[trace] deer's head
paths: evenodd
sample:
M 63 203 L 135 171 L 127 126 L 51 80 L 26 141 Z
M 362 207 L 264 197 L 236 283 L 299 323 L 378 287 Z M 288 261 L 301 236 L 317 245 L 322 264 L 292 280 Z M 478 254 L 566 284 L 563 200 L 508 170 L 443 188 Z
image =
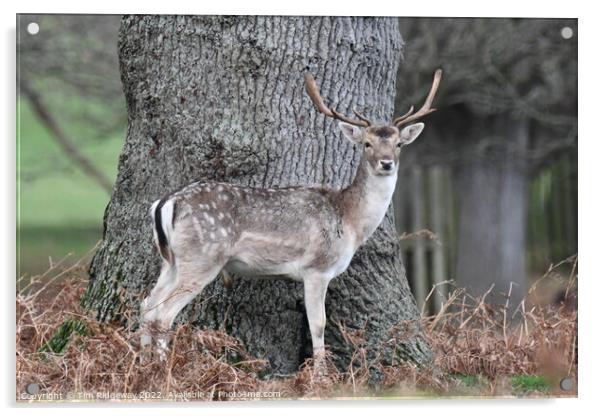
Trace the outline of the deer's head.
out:
M 435 111 L 431 106 L 440 82 L 442 72 L 439 68 L 435 73 L 431 89 L 422 107 L 415 113 L 413 105 L 406 114 L 395 119 L 390 125 L 376 126 L 368 119 L 354 110 L 357 119 L 348 118 L 335 110 L 326 106 L 323 101 L 316 83 L 312 75 L 308 73 L 305 76 L 306 89 L 316 108 L 326 116 L 339 120 L 339 126 L 346 138 L 364 147 L 364 155 L 373 174 L 381 176 L 396 175 L 398 168 L 399 157 L 402 147 L 411 143 L 419 136 L 424 127 L 424 123 L 413 123 L 417 120 Z

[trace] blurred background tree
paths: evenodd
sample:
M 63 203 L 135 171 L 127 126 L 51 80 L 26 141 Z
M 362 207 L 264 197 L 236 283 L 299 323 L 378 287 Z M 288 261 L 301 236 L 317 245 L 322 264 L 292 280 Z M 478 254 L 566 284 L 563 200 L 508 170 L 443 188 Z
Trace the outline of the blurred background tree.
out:
M 435 106 L 440 110 L 429 119 L 429 136 L 408 149 L 403 161 L 396 202 L 397 222 L 400 232 L 429 228 L 438 235 L 439 245 L 413 241 L 407 245 L 410 259 L 410 274 L 414 274 L 414 289 L 421 300 L 431 284 L 449 277 L 476 294 L 482 294 L 495 284 L 495 291 L 508 292 L 513 281 L 511 299 L 514 305 L 522 298 L 528 285 L 527 275 L 576 252 L 577 22 L 569 19 L 501 19 L 401 18 L 400 29 L 406 44 L 404 61 L 398 76 L 397 113 L 402 113 L 428 89 L 435 68 L 443 67 L 444 77 Z
M 19 196 L 18 204 L 20 273 L 33 274 L 45 271 L 51 258 L 53 262 L 72 251 L 75 259 L 90 250 L 102 236 L 102 218 L 116 174 L 117 159 L 123 143 L 127 117 L 117 61 L 117 39 L 120 16 L 53 15 L 19 15 L 17 31 L 18 65 L 18 158 Z M 38 23 L 39 31 L 35 36 L 27 31 L 27 26 L 33 22 Z

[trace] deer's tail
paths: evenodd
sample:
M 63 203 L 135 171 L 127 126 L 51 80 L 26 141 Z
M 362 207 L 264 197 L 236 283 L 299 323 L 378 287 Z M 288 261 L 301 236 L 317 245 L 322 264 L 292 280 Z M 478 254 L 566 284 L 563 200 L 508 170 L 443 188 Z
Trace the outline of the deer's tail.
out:
M 174 263 L 174 255 L 169 244 L 170 236 L 173 232 L 174 208 L 174 201 L 168 197 L 167 197 L 154 201 L 151 207 L 150 214 L 153 219 L 153 233 L 155 243 L 162 257 L 169 263 L 173 265 Z

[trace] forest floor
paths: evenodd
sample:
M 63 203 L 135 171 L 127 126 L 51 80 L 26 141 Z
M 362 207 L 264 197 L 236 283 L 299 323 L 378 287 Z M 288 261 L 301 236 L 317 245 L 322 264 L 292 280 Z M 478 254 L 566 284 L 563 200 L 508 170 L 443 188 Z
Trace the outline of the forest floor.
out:
M 330 399 L 370 398 L 377 399 L 456 397 L 467 398 L 494 397 L 577 397 L 577 261 L 576 256 L 552 267 L 533 286 L 524 302 L 512 311 L 505 303 L 493 304 L 491 291 L 481 298 L 473 298 L 461 289 L 451 291 L 438 315 L 421 317 L 424 332 L 434 351 L 434 366 L 422 369 L 410 363 L 387 365 L 369 361 L 363 351 L 361 333 L 347 333 L 346 337 L 356 348 L 353 363 L 345 371 L 338 371 L 328 360 L 325 373 L 317 375 L 310 359 L 290 377 L 266 378 L 261 375 L 266 363 L 250 355 L 237 340 L 220 331 L 202 331 L 187 324 L 174 330 L 172 347 L 166 362 L 154 360 L 141 365 L 137 335 L 118 323 L 100 323 L 79 305 L 79 300 L 86 287 L 85 268 L 79 263 L 62 270 L 58 263 L 44 275 L 27 281 L 17 293 L 16 351 L 17 401 L 144 401 Z M 403 322 L 391 330 L 391 340 L 404 339 Z M 370 383 L 370 374 L 375 370 L 381 375 L 379 385 Z M 541 293 L 561 293 L 554 302 L 546 295 L 538 299 Z M 570 274 L 559 273 L 568 268 Z

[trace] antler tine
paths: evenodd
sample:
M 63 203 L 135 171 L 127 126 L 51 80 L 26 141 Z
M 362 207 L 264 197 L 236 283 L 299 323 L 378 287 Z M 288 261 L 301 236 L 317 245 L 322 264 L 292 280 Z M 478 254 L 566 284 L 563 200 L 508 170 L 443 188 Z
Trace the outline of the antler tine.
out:
M 408 117 L 412 114 L 414 110 L 414 106 L 411 106 L 407 113 L 401 116 L 396 118 L 393 122 L 395 125 L 401 121 Z
M 410 111 L 403 116 L 399 117 L 394 120 L 394 123 L 396 127 L 409 123 L 425 116 L 437 110 L 430 107 L 434 99 L 441 80 L 442 73 L 442 69 L 437 69 L 435 72 L 432 86 L 428 95 L 423 105 L 416 113 L 412 114 L 413 106 Z
M 319 89 L 312 75 L 308 71 L 305 75 L 305 84 L 307 93 L 318 110 L 319 111 L 326 116 L 346 122 L 361 127 L 367 127 L 371 125 L 370 120 L 358 115 L 360 120 L 352 119 L 344 116 L 335 110 L 326 106 L 320 94 Z
M 369 119 L 364 116 L 354 109 L 353 110 L 354 114 L 362 121 L 363 121 L 369 125 L 367 126 L 371 126 L 374 124 Z

